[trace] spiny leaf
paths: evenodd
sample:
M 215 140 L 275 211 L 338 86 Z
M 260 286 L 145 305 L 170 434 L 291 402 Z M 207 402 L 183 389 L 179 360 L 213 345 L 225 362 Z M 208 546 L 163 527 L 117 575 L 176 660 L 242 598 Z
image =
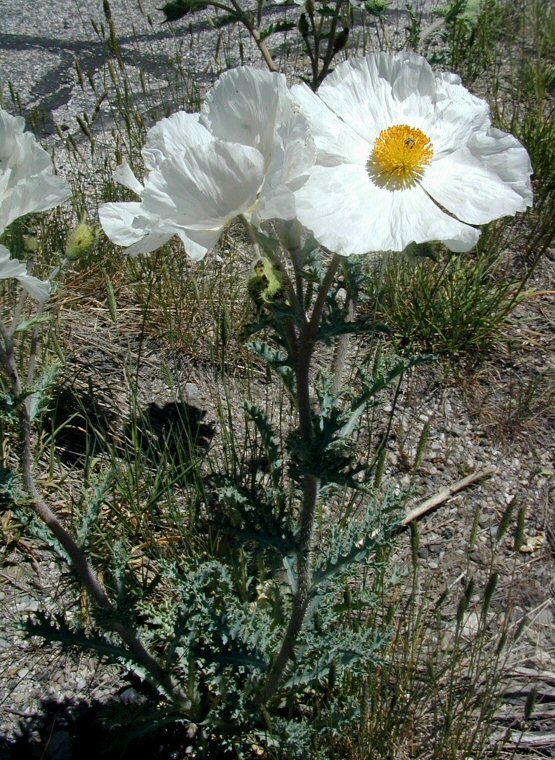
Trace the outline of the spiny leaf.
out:
M 266 341 L 255 341 L 249 344 L 250 349 L 254 352 L 261 358 L 279 375 L 288 391 L 293 395 L 295 390 L 295 377 L 293 369 L 286 353 L 272 348 Z
M 48 322 L 50 318 L 49 315 L 39 315 L 26 320 L 22 320 L 16 327 L 16 332 L 25 332 L 32 328 L 36 325 L 42 324 Z
M 52 363 L 44 369 L 38 382 L 34 390 L 30 395 L 29 415 L 32 422 L 35 419 L 48 400 L 48 393 L 55 383 L 58 377 L 61 367 L 60 363 Z
M 50 641 L 55 641 L 66 647 L 76 647 L 82 650 L 94 651 L 99 655 L 104 656 L 113 662 L 129 661 L 131 659 L 128 651 L 98 635 L 92 636 L 86 635 L 82 630 L 70 628 L 62 614 L 54 614 L 49 616 L 45 613 L 38 612 L 33 618 L 28 619 L 22 624 L 27 637 L 38 636 Z
M 274 24 L 270 24 L 267 28 L 263 30 L 260 34 L 261 39 L 263 40 L 274 34 L 282 32 L 287 32 L 291 30 L 296 28 L 296 22 L 288 22 L 282 21 Z
M 279 446 L 279 439 L 274 429 L 266 416 L 258 406 L 248 401 L 244 401 L 244 406 L 245 410 L 250 418 L 254 423 L 260 435 L 272 470 L 275 475 L 279 476 L 282 470 L 282 453 Z

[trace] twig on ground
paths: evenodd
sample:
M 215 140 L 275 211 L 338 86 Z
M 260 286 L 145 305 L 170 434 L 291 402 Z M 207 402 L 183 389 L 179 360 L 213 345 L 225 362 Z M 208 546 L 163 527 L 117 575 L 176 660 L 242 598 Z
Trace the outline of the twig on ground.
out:
M 475 483 L 494 474 L 498 469 L 494 466 L 490 466 L 475 472 L 458 481 L 450 486 L 445 487 L 413 509 L 406 515 L 402 522 L 402 526 L 406 527 L 412 522 L 419 519 L 438 506 L 442 504 L 455 494 Z

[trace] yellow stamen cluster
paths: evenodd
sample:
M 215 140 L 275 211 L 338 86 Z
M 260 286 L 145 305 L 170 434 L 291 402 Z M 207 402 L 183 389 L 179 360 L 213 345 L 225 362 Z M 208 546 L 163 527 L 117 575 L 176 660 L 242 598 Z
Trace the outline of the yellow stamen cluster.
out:
M 392 126 L 381 131 L 375 143 L 373 151 L 368 162 L 368 168 L 371 172 L 374 179 L 386 186 L 403 187 L 411 185 L 423 175 L 425 166 L 430 165 L 434 152 L 431 142 L 425 133 L 419 129 L 402 124 Z

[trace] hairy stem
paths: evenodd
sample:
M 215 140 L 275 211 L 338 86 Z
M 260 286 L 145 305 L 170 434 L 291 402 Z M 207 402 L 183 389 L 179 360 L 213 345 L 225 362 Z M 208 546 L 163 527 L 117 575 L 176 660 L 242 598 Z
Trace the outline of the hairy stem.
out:
M 231 0 L 232 5 L 238 18 L 248 31 L 258 48 L 268 68 L 272 72 L 278 72 L 278 68 L 273 59 L 264 41 L 261 37 L 259 30 L 255 26 L 249 14 L 244 12 L 237 0 Z
M 335 397 L 339 394 L 342 386 L 344 371 L 350 343 L 350 333 L 343 333 L 338 339 L 334 355 L 332 367 L 333 387 L 332 391 Z M 347 267 L 344 268 L 346 287 L 345 320 L 348 322 L 352 322 L 355 316 L 356 306 L 355 296 L 350 285 Z
M 336 0 L 335 6 L 330 29 L 327 48 L 322 65 L 321 69 L 316 80 L 313 84 L 312 90 L 316 91 L 327 75 L 333 58 L 335 53 L 335 45 L 337 26 L 343 0 Z
M 302 503 L 299 521 L 297 560 L 297 588 L 294 594 L 290 616 L 280 648 L 258 698 L 260 705 L 268 702 L 276 693 L 290 658 L 293 652 L 306 615 L 312 584 L 312 562 L 315 513 L 318 498 L 320 483 L 316 475 L 307 472 L 302 479 Z M 304 323 L 300 329 L 297 343 L 298 347 L 295 366 L 299 428 L 303 442 L 308 448 L 312 445 L 314 438 L 310 393 L 310 368 L 314 345 L 314 339 L 321 321 L 326 298 L 341 260 L 339 256 L 334 256 L 331 262 L 317 297 L 310 320 Z
M 31 429 L 31 421 L 27 404 L 20 403 L 18 407 L 20 450 L 20 464 L 23 486 L 31 497 L 31 505 L 35 513 L 45 524 L 60 543 L 68 555 L 77 576 L 96 604 L 113 618 L 110 625 L 128 647 L 134 657 L 171 698 L 184 706 L 188 706 L 188 701 L 180 689 L 175 686 L 171 677 L 145 648 L 134 630 L 117 618 L 116 611 L 104 587 L 95 573 L 83 551 L 40 495 L 33 474 L 33 463 Z M 15 360 L 13 342 L 3 325 L 0 325 L 0 334 L 4 342 L 4 347 L 0 349 L 0 358 L 10 383 L 12 391 L 16 397 L 22 393 L 23 388 Z

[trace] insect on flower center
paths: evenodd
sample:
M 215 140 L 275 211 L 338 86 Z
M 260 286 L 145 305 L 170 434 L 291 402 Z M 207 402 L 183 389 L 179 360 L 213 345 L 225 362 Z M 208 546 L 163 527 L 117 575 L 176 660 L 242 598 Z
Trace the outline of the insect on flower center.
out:
M 411 185 L 423 175 L 425 167 L 430 164 L 434 153 L 432 143 L 426 134 L 417 128 L 402 124 L 392 126 L 381 131 L 375 142 L 373 150 L 368 162 L 368 168 L 371 172 L 374 179 L 387 186 L 401 187 Z

